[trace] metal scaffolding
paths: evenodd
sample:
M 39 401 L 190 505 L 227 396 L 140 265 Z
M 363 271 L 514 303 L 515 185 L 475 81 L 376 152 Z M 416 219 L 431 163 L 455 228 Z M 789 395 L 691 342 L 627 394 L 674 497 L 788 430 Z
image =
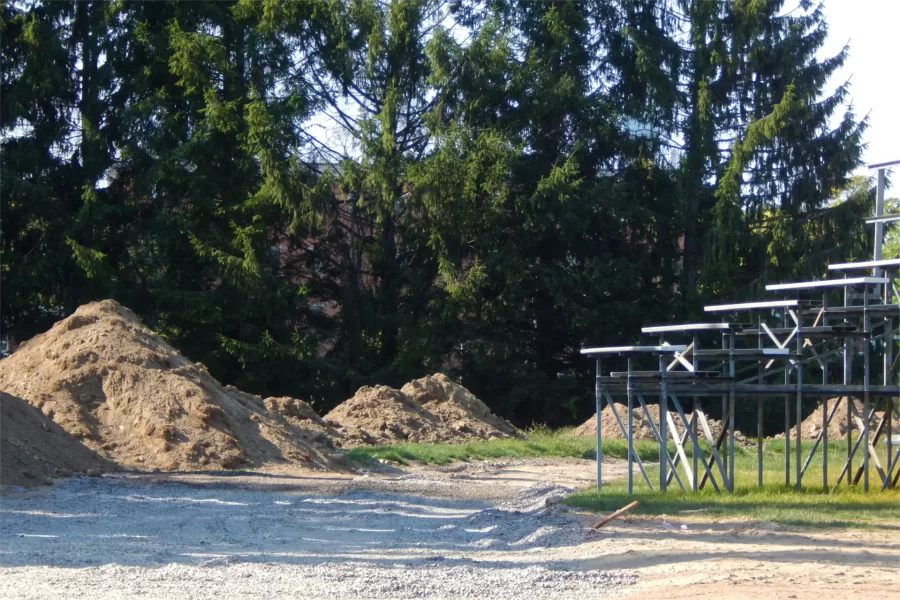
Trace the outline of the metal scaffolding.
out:
M 894 433 L 900 422 L 892 400 L 900 396 L 897 380 L 900 334 L 900 292 L 893 282 L 900 269 L 900 258 L 882 259 L 883 223 L 900 220 L 900 214 L 884 214 L 885 171 L 900 160 L 876 165 L 878 182 L 875 215 L 865 221 L 875 226 L 873 261 L 831 264 L 828 270 L 844 275 L 840 278 L 768 285 L 765 290 L 779 295 L 781 299 L 707 306 L 705 312 L 723 317 L 723 322 L 676 324 L 645 327 L 641 333 L 657 337 L 658 345 L 583 348 L 581 353 L 595 358 L 597 488 L 602 484 L 601 409 L 606 401 L 628 446 L 628 493 L 633 493 L 634 475 L 641 475 L 649 488 L 664 491 L 674 482 L 682 490 L 699 490 L 708 484 L 717 491 L 735 491 L 735 404 L 756 401 L 758 426 L 756 434 L 757 485 L 763 486 L 763 419 L 765 402 L 784 401 L 784 484 L 801 488 L 804 475 L 821 447 L 823 465 L 822 490 L 831 490 L 828 471 L 828 429 L 837 412 L 840 398 L 847 399 L 847 453 L 835 484 L 861 485 L 869 492 L 872 464 L 880 490 L 895 487 L 900 479 L 900 440 Z M 635 448 L 634 411 L 640 406 L 651 434 L 659 446 L 659 475 L 655 485 Z M 821 429 L 805 457 L 801 443 L 802 404 L 806 397 L 821 398 Z M 720 397 L 723 428 L 714 436 L 703 403 Z M 791 400 L 794 404 L 796 435 L 791 454 Z M 625 371 L 603 371 L 603 361 L 611 361 Z M 626 398 L 625 414 L 620 416 L 614 397 Z M 659 416 L 655 420 L 649 406 L 658 402 Z M 851 422 L 859 428 L 861 434 L 853 441 Z M 684 409 L 684 399 L 691 399 L 690 417 Z M 872 357 L 881 358 L 881 365 L 873 370 Z M 884 465 L 875 449 L 884 447 Z M 854 471 L 854 461 L 862 448 L 862 455 Z M 869 425 L 876 416 L 879 420 L 873 430 Z M 862 400 L 861 410 L 851 399 Z

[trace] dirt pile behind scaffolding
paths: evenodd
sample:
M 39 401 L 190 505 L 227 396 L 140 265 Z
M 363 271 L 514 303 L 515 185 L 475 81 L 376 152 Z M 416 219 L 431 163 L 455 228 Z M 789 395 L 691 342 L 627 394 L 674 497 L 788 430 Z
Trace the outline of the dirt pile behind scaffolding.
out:
M 400 391 L 386 386 L 363 387 L 352 397 L 327 414 L 324 419 L 327 424 L 332 426 L 339 432 L 335 443 L 347 447 L 370 444 L 387 444 L 407 442 L 458 442 L 507 437 L 521 437 L 521 433 L 512 424 L 492 414 L 486 405 L 465 388 L 453 382 L 441 373 L 409 382 Z
M 856 410 L 848 420 L 848 398 L 835 398 L 828 401 L 828 415 L 834 414 L 828 426 L 828 440 L 835 440 L 845 438 L 847 434 L 849 421 L 849 428 L 855 432 L 861 431 L 861 425 L 865 419 L 862 400 L 852 399 L 853 406 Z M 819 404 L 816 410 L 800 423 L 800 429 L 801 439 L 809 441 L 817 439 L 822 431 L 823 419 L 823 404 Z M 883 414 L 883 410 L 876 410 L 869 422 L 870 431 L 874 432 Z M 795 425 L 790 431 L 791 439 L 796 439 L 797 429 Z M 773 439 L 783 439 L 785 434 L 781 433 L 773 436 Z M 883 409 L 883 402 L 876 408 Z M 874 400 L 870 407 L 875 407 Z
M 644 440 L 656 440 L 644 410 L 639 405 L 634 407 L 632 411 L 633 433 L 635 439 Z M 607 404 L 601 412 L 600 420 L 601 432 L 601 438 L 625 438 L 611 407 Z M 590 437 L 595 437 L 597 432 L 597 421 L 596 416 L 592 416 L 581 425 L 575 428 L 572 433 L 577 436 Z M 708 417 L 707 420 L 712 436 L 717 439 L 724 426 L 722 422 Z M 651 404 L 647 406 L 654 426 L 659 430 L 659 405 Z M 624 405 L 616 404 L 616 411 L 623 426 L 627 428 L 627 409 Z M 684 427 L 679 415 L 673 411 L 669 411 L 679 435 L 684 432 Z M 735 440 L 738 445 L 748 447 L 753 444 L 739 431 L 735 431 Z M 705 439 L 702 428 L 698 426 L 698 439 Z M 692 414 L 689 412 L 684 414 L 689 420 Z
M 79 441 L 104 457 L 125 466 L 174 470 L 236 468 L 261 465 L 271 462 L 288 462 L 320 469 L 336 466 L 329 452 L 333 447 L 323 424 L 302 401 L 287 399 L 266 400 L 220 384 L 202 367 L 191 362 L 139 321 L 135 314 L 115 302 L 108 300 L 84 305 L 71 316 L 55 324 L 49 331 L 34 338 L 0 363 L 0 389 L 27 400 Z
M 83 445 L 39 410 L 20 398 L 0 392 L 0 485 L 34 486 L 49 483 L 48 479 L 76 474 L 96 474 L 116 469 L 114 465 Z

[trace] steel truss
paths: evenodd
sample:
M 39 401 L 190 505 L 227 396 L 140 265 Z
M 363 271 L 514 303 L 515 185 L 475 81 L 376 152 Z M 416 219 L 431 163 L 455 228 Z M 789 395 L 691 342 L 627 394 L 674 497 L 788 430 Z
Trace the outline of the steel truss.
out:
M 832 489 L 828 474 L 828 427 L 836 415 L 840 399 L 847 399 L 847 453 L 835 484 L 859 485 L 868 492 L 873 465 L 878 489 L 896 488 L 900 475 L 900 415 L 898 371 L 900 332 L 900 293 L 892 282 L 900 269 L 900 259 L 881 259 L 883 223 L 900 220 L 900 215 L 883 214 L 885 169 L 899 161 L 878 165 L 878 189 L 875 216 L 866 220 L 875 226 L 875 260 L 829 265 L 829 270 L 844 274 L 844 278 L 768 285 L 766 290 L 780 294 L 782 299 L 706 306 L 705 312 L 725 316 L 724 322 L 661 325 L 643 328 L 643 334 L 658 336 L 658 345 L 585 348 L 580 352 L 596 358 L 595 403 L 597 418 L 597 488 L 602 482 L 602 430 L 600 418 L 604 401 L 609 406 L 628 447 L 628 492 L 633 494 L 634 476 L 638 473 L 650 488 L 666 491 L 673 482 L 682 490 L 700 491 L 707 483 L 716 491 L 734 492 L 735 403 L 757 402 L 757 485 L 763 486 L 763 419 L 765 402 L 784 401 L 785 437 L 784 483 L 799 488 L 816 453 L 821 449 L 823 466 L 821 486 L 826 493 Z M 645 416 L 648 428 L 659 447 L 659 475 L 655 483 L 635 448 L 634 413 L 638 406 Z M 802 404 L 805 397 L 820 397 L 821 429 L 805 457 L 801 445 Z M 703 404 L 710 398 L 721 398 L 723 428 L 714 436 Z M 791 453 L 791 399 L 795 404 L 795 439 Z M 624 397 L 626 412 L 623 419 L 613 398 Z M 602 361 L 611 361 L 626 371 L 603 370 Z M 873 375 L 872 356 L 881 357 L 880 373 Z M 692 409 L 688 417 L 682 401 L 690 397 Z M 655 419 L 649 406 L 658 403 L 659 415 Z M 851 422 L 862 432 L 854 441 Z M 876 449 L 884 447 L 884 463 Z M 859 410 L 852 399 L 863 401 Z M 863 277 L 846 275 L 863 271 Z M 651 370 L 635 369 L 650 364 Z M 874 430 L 869 424 L 878 416 Z

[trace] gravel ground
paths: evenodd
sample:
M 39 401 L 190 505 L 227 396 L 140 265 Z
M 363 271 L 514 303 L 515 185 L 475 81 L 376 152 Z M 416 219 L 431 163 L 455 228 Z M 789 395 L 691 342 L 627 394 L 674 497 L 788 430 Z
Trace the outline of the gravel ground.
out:
M 148 598 L 152 599 L 333 598 L 490 598 L 523 600 L 627 596 L 633 600 L 685 600 L 699 598 L 820 600 L 826 598 L 894 600 L 900 587 L 900 523 L 885 522 L 864 530 L 836 528 L 812 529 L 744 519 L 717 519 L 696 511 L 660 516 L 625 516 L 596 531 L 585 528 L 597 515 L 567 512 L 556 502 L 567 490 L 592 484 L 595 464 L 579 459 L 535 459 L 378 469 L 362 474 L 302 471 L 141 473 L 69 480 L 54 488 L 29 491 L 11 488 L 0 491 L 0 598 Z M 621 478 L 626 462 L 609 459 L 603 474 Z
M 285 492 L 236 488 L 224 481 L 218 486 L 108 478 L 78 478 L 50 490 L 6 495 L 0 511 L 0 598 L 274 598 L 495 598 L 536 599 L 604 597 L 621 591 L 635 580 L 635 575 L 586 567 L 578 550 L 588 536 L 580 520 L 555 503 L 568 489 L 551 483 L 529 486 L 503 502 L 391 493 L 372 489 L 351 489 L 338 493 Z

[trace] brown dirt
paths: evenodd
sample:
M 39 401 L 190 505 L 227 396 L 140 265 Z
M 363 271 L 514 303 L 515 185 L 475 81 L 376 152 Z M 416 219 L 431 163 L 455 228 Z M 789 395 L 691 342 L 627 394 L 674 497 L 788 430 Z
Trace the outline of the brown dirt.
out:
M 98 474 L 105 471 L 115 470 L 115 466 L 82 444 L 38 410 L 20 398 L 0 391 L 0 485 L 29 487 L 51 483 L 50 478 L 69 476 L 73 474 Z
M 831 440 L 845 438 L 848 429 L 847 424 L 847 398 L 830 399 L 828 405 L 828 412 L 832 412 L 835 401 L 840 403 L 829 425 L 827 437 Z M 801 440 L 815 440 L 822 431 L 822 404 L 820 404 L 815 411 L 800 423 Z M 883 413 L 877 410 L 869 424 L 870 428 L 873 432 Z M 863 415 L 863 402 L 854 398 L 853 402 L 861 419 Z M 852 431 L 860 431 L 854 418 L 851 423 Z M 790 429 L 792 439 L 796 439 L 796 426 Z M 776 434 L 772 439 L 784 439 L 784 433 Z
M 644 410 L 638 405 L 633 408 L 633 429 L 635 439 L 644 440 L 655 440 Z M 601 437 L 606 438 L 624 438 L 621 430 L 609 405 L 606 405 L 601 412 Z M 595 437 L 597 432 L 596 423 L 596 416 L 593 416 L 573 430 L 573 434 L 586 437 Z M 723 427 L 723 422 L 707 417 L 708 422 L 712 435 L 717 438 Z M 659 405 L 649 404 L 648 409 L 654 425 L 659 429 Z M 623 424 L 627 427 L 627 410 L 624 405 L 616 404 L 616 410 Z M 736 444 L 748 447 L 753 444 L 744 437 L 741 432 L 735 431 Z M 679 436 L 683 433 L 682 421 L 678 415 L 672 414 Z M 684 415 L 689 419 L 692 413 L 688 412 Z M 705 438 L 700 429 L 700 440 Z
M 518 437 L 523 435 L 508 422 L 492 414 L 487 406 L 463 387 L 453 382 L 441 373 L 409 382 L 400 391 L 386 386 L 363 387 L 352 397 L 328 413 L 324 419 L 327 424 L 333 426 L 339 433 L 336 444 L 347 447 L 371 444 L 386 444 L 408 442 L 457 442 L 506 437 Z
M 49 331 L 33 338 L 0 363 L 0 389 L 26 399 L 86 446 L 116 463 L 130 467 L 175 470 L 234 468 L 258 466 L 272 462 L 293 462 L 314 468 L 333 468 L 337 466 L 329 452 L 334 448 L 321 426 L 309 418 L 306 403 L 269 398 L 268 404 L 278 412 L 270 412 L 264 399 L 223 386 L 201 366 L 191 362 L 139 321 L 133 312 L 110 300 L 83 305 L 71 316 L 55 324 Z

